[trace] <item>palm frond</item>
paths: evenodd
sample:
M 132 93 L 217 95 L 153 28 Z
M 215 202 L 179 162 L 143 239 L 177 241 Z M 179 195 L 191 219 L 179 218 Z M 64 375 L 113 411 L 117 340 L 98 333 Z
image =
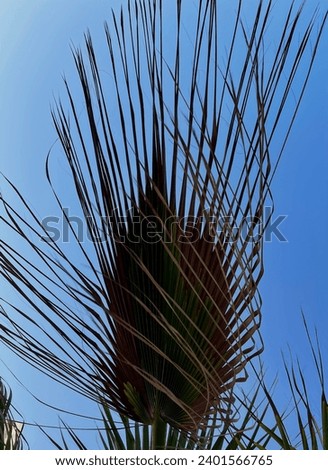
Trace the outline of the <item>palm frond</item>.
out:
M 14 419 L 13 413 L 14 409 L 12 405 L 12 395 L 11 390 L 7 391 L 2 379 L 0 377 L 0 450 L 19 450 L 23 448 L 23 439 L 22 435 L 23 423 L 18 421 Z
M 284 354 L 281 362 L 288 382 L 282 388 L 278 375 L 272 385 L 268 386 L 262 361 L 251 364 L 253 369 L 254 391 L 235 393 L 236 399 L 240 405 L 239 410 L 240 420 L 225 427 L 225 432 L 221 432 L 216 441 L 211 441 L 212 449 L 241 449 L 266 450 L 270 449 L 297 450 L 327 450 L 327 403 L 325 385 L 325 366 L 322 355 L 317 332 L 311 335 L 304 313 L 302 315 L 309 347 L 309 358 L 312 354 L 312 367 L 305 375 L 303 365 L 292 354 L 289 361 Z M 227 440 L 230 435 L 231 441 Z M 278 392 L 282 392 L 280 397 Z
M 188 44 L 183 43 L 183 18 L 190 4 L 177 0 L 174 20 L 169 15 L 165 2 L 137 1 L 131 2 L 104 27 L 108 61 L 100 66 L 90 33 L 85 36 L 86 53 L 79 48 L 72 50 L 83 93 L 77 98 L 65 79 L 70 113 L 60 101 L 53 113 L 53 120 L 70 173 L 76 199 L 75 203 L 87 229 L 88 239 L 84 242 L 68 213 L 63 197 L 52 180 L 50 154 L 47 159 L 46 174 L 66 225 L 74 242 L 80 264 L 72 257 L 72 246 L 53 239 L 17 188 L 7 181 L 22 207 L 17 210 L 2 193 L 4 214 L 0 220 L 11 233 L 11 240 L 0 239 L 1 274 L 30 308 L 26 311 L 7 302 L 2 314 L 1 340 L 28 362 L 57 381 L 95 400 L 101 396 L 108 406 L 128 418 L 154 427 L 158 440 L 153 446 L 162 447 L 167 424 L 185 432 L 197 432 L 219 413 L 221 417 L 216 423 L 231 419 L 234 384 L 246 379 L 245 365 L 263 349 L 260 335 L 261 303 L 258 287 L 263 271 L 263 240 L 266 204 L 272 205 L 270 184 L 305 88 L 326 17 L 320 22 L 318 33 L 313 33 L 316 16 L 300 31 L 299 26 L 302 10 L 290 7 L 272 62 L 266 63 L 264 49 L 272 2 L 259 1 L 250 32 L 242 22 L 242 1 L 239 2 L 225 66 L 221 58 L 220 2 L 199 1 L 197 14 L 187 22 L 193 34 Z M 278 146 L 275 140 L 291 93 L 293 105 Z M 175 37 L 168 48 L 164 42 L 168 20 L 174 21 Z M 294 81 L 302 64 L 301 84 L 295 102 Z M 13 246 L 15 238 L 25 243 L 26 250 Z M 308 43 L 314 37 L 312 52 L 308 52 Z M 274 142 L 276 147 L 273 160 L 270 150 Z M 81 97 L 85 111 L 81 116 Z
M 223 426 L 216 426 L 215 419 L 220 423 L 221 415 L 212 416 L 212 422 L 192 435 L 169 425 L 166 430 L 164 448 L 168 450 L 183 449 L 220 450 L 267 450 L 272 449 L 295 450 L 310 450 L 327 449 L 327 403 L 325 387 L 325 370 L 317 332 L 312 336 L 303 315 L 305 329 L 314 366 L 309 375 L 305 377 L 302 366 L 299 361 L 292 358 L 290 364 L 283 356 L 283 364 L 287 379 L 287 388 L 283 388 L 283 404 L 277 393 L 282 390 L 278 375 L 271 386 L 267 386 L 267 379 L 262 361 L 252 363 L 254 387 L 246 393 L 239 387 L 234 393 L 237 411 L 235 421 L 225 421 Z M 101 448 L 109 450 L 132 450 L 149 449 L 151 437 L 150 426 L 131 421 L 122 415 L 116 420 L 105 402 L 101 407 L 103 424 L 98 430 Z M 64 426 L 68 435 L 79 449 L 86 449 L 85 445 L 74 429 Z M 70 448 L 62 432 L 62 444 L 49 437 L 58 449 Z M 308 395 L 316 389 L 317 401 Z M 317 380 L 319 388 L 314 385 Z

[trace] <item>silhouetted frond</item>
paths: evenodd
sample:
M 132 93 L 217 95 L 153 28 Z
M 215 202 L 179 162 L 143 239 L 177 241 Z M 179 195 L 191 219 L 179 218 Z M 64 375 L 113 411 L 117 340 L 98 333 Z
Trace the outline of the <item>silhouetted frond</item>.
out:
M 81 114 L 81 99 L 65 80 L 70 111 L 59 101 L 53 113 L 53 120 L 70 171 L 72 184 L 85 229 L 83 240 L 67 210 L 67 202 L 52 181 L 49 157 L 45 171 L 73 241 L 68 246 L 52 237 L 17 188 L 8 182 L 21 204 L 21 209 L 15 208 L 6 195 L 2 195 L 4 214 L 0 221 L 27 246 L 22 250 L 5 238 L 0 240 L 1 274 L 30 308 L 26 310 L 7 304 L 2 316 L 2 341 L 33 365 L 58 381 L 96 400 L 100 397 L 112 409 L 133 420 L 147 424 L 163 422 L 184 431 L 197 431 L 219 412 L 222 421 L 230 419 L 234 383 L 246 379 L 245 364 L 263 349 L 260 336 L 261 304 L 258 287 L 263 271 L 263 240 L 272 205 L 270 183 L 298 108 L 312 65 L 324 20 L 312 43 L 312 53 L 307 52 L 315 21 L 315 15 L 302 30 L 298 27 L 302 11 L 291 6 L 272 60 L 266 62 L 265 45 L 272 3 L 259 1 L 249 30 L 242 21 L 242 1 L 238 5 L 230 40 L 226 38 L 227 58 L 223 58 L 221 28 L 220 2 L 198 1 L 196 14 L 188 16 L 189 2 L 177 1 L 174 18 L 166 2 L 139 1 L 131 2 L 105 26 L 107 57 L 99 63 L 90 33 L 85 36 L 86 52 L 74 48 L 73 54 L 80 81 L 84 110 Z M 301 87 L 291 89 L 301 64 Z M 171 25 L 176 35 L 168 37 Z
M 11 391 L 7 391 L 1 378 L 0 379 L 0 450 L 19 450 L 23 448 L 23 440 L 22 435 L 23 423 L 16 420 L 13 415 L 12 396 Z

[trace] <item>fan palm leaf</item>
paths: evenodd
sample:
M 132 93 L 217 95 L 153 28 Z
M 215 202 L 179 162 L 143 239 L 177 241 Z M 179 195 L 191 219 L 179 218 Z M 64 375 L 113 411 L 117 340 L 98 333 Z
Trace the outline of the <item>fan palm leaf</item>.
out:
M 0 450 L 17 450 L 22 449 L 23 445 L 22 432 L 23 425 L 15 420 L 12 413 L 13 409 L 12 402 L 12 395 L 11 391 L 8 392 L 4 384 L 2 379 L 0 377 Z
M 53 112 L 53 120 L 69 169 L 78 207 L 87 229 L 88 240 L 82 240 L 52 179 L 50 153 L 47 160 L 46 174 L 61 212 L 79 251 L 80 268 L 66 245 L 52 238 L 17 188 L 8 182 L 23 207 L 21 212 L 2 195 L 4 214 L 2 223 L 26 244 L 28 251 L 17 250 L 11 241 L 1 238 L 1 274 L 31 308 L 28 312 L 8 303 L 2 317 L 2 341 L 33 365 L 60 382 L 96 400 L 100 397 L 110 407 L 128 418 L 153 426 L 162 443 L 166 423 L 186 432 L 197 431 L 219 412 L 222 419 L 230 419 L 234 383 L 246 379 L 245 364 L 263 350 L 260 336 L 261 304 L 258 287 L 263 271 L 263 240 L 266 204 L 271 201 L 270 184 L 295 116 L 308 79 L 325 19 L 321 22 L 311 53 L 306 53 L 315 22 L 314 15 L 300 37 L 298 27 L 303 7 L 289 9 L 272 62 L 265 63 L 263 44 L 273 2 L 258 2 L 250 32 L 242 21 L 242 1 L 238 3 L 225 65 L 222 65 L 219 28 L 220 2 L 200 1 L 190 26 L 192 38 L 187 48 L 183 43 L 184 16 L 189 2 L 177 1 L 173 23 L 176 34 L 168 49 L 165 34 L 168 20 L 167 2 L 132 1 L 105 26 L 107 54 L 106 71 L 98 63 L 96 49 L 89 33 L 85 35 L 86 53 L 74 48 L 73 54 L 81 86 L 84 110 L 81 116 L 81 104 L 65 79 L 70 112 L 59 101 Z M 297 99 L 293 90 L 293 108 L 273 159 L 270 152 L 300 64 L 306 67 Z

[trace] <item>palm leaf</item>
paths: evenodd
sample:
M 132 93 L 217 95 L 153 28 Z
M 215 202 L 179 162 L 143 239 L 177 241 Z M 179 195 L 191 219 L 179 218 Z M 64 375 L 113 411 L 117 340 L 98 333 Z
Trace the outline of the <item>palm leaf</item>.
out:
M 9 389 L 9 393 L 0 377 L 0 450 L 19 450 L 23 448 L 23 439 L 22 435 L 23 423 L 19 422 L 14 419 L 13 412 L 16 411 L 13 407 L 12 402 L 12 393 Z
M 262 351 L 262 344 L 259 332 L 261 302 L 257 286 L 263 274 L 263 244 L 265 205 L 271 201 L 270 184 L 304 92 L 326 17 L 320 24 L 311 53 L 306 54 L 315 23 L 315 15 L 301 33 L 299 24 L 303 7 L 289 10 L 272 63 L 265 64 L 263 44 L 273 2 L 259 2 L 250 32 L 242 22 L 242 1 L 239 2 L 225 66 L 221 65 L 219 2 L 200 1 L 191 29 L 193 36 L 187 48 L 183 43 L 183 16 L 190 5 L 180 0 L 176 2 L 174 47 L 166 48 L 164 37 L 169 18 L 165 2 L 131 1 L 105 27 L 108 72 L 102 73 L 90 33 L 85 36 L 86 53 L 74 48 L 73 54 L 80 81 L 84 111 L 81 116 L 81 101 L 65 80 L 70 113 L 60 101 L 53 112 L 53 120 L 70 173 L 78 210 L 88 230 L 88 243 L 82 242 L 51 176 L 50 153 L 47 159 L 46 174 L 63 217 L 78 250 L 79 265 L 74 259 L 72 248 L 53 239 L 14 184 L 8 183 L 22 207 L 17 210 L 2 193 L 4 214 L 0 220 L 11 233 L 11 240 L 0 239 L 1 274 L 31 309 L 26 311 L 9 303 L 3 312 L 2 341 L 34 366 L 59 382 L 95 400 L 101 396 L 109 408 L 132 420 L 153 426 L 153 447 L 163 447 L 167 434 L 167 424 L 184 432 L 196 433 L 219 413 L 216 423 L 231 419 L 234 384 L 246 379 L 245 365 Z M 294 105 L 273 160 L 270 153 L 282 120 L 300 64 L 306 67 Z M 25 243 L 26 250 L 15 249 L 14 238 Z
M 261 377 L 259 386 L 267 403 L 264 415 L 255 413 L 253 408 L 249 406 L 250 414 L 249 424 L 254 420 L 257 424 L 257 434 L 268 438 L 271 445 L 276 445 L 285 450 L 295 449 L 310 450 L 327 449 L 327 405 L 324 376 L 324 367 L 317 334 L 315 333 L 315 343 L 312 337 L 303 314 L 303 319 L 314 367 L 311 375 L 306 377 L 299 361 L 292 358 L 290 363 L 284 358 L 284 367 L 291 396 L 292 408 L 281 411 L 281 405 Z M 311 386 L 311 393 L 315 390 L 319 396 L 316 405 L 310 397 L 309 383 Z M 316 378 L 319 385 L 319 390 L 316 386 Z M 286 396 L 286 390 L 283 395 Z

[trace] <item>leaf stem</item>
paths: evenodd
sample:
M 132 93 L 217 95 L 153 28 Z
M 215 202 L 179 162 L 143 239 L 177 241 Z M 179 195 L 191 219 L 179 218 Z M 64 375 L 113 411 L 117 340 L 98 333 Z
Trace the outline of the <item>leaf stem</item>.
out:
M 151 446 L 152 450 L 161 450 L 165 449 L 166 438 L 167 424 L 159 415 L 157 415 L 154 420 L 151 427 Z

